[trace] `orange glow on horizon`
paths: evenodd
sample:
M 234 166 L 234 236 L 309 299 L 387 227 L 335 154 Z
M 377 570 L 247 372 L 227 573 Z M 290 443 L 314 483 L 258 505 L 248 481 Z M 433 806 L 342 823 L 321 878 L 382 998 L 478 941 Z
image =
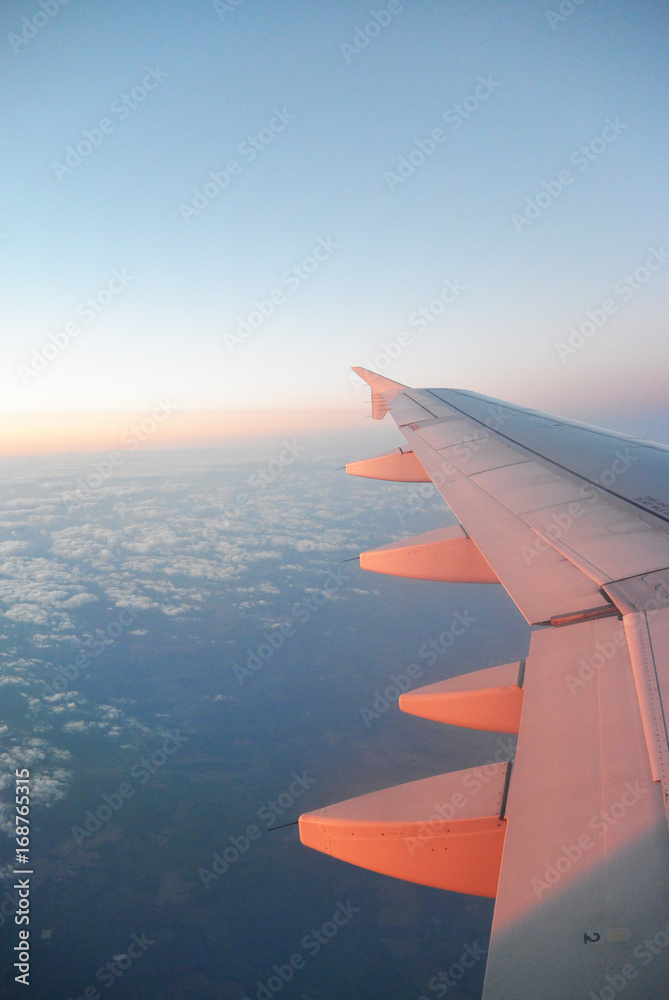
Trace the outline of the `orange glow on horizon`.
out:
M 286 410 L 250 411 L 165 411 L 157 408 L 141 413 L 92 413 L 17 415 L 0 414 L 0 456 L 15 456 L 57 454 L 71 452 L 82 453 L 118 450 L 234 447 L 248 443 L 253 439 L 271 439 L 285 435 L 306 435 L 360 426 L 363 410 Z

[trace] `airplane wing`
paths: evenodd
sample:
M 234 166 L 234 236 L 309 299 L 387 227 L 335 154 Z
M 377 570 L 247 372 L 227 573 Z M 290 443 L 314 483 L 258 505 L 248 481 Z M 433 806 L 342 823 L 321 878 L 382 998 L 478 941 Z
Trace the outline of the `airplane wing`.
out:
M 415 390 L 364 369 L 355 370 L 371 387 L 374 419 L 391 414 L 407 442 L 399 449 L 347 466 L 348 473 L 397 481 L 432 481 L 461 524 L 391 544 L 361 555 L 363 569 L 422 579 L 502 584 L 532 628 L 527 661 L 503 665 L 403 693 L 399 706 L 407 712 L 457 725 L 519 734 L 515 761 L 434 776 L 353 799 L 300 816 L 300 836 L 304 844 L 370 869 L 428 885 L 496 898 L 483 1000 L 614 1000 L 661 1000 L 669 995 L 669 534 L 669 448 L 459 390 Z

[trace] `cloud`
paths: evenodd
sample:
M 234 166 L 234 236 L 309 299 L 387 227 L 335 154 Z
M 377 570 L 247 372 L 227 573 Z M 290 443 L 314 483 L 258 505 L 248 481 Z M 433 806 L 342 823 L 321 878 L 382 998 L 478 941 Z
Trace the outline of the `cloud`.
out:
M 68 751 L 50 746 L 42 737 L 25 737 L 23 741 L 13 739 L 9 748 L 0 755 L 0 830 L 9 836 L 14 837 L 14 793 L 15 771 L 27 767 L 30 771 L 30 786 L 31 806 L 49 806 L 64 797 L 72 778 L 72 772 L 62 767 L 59 762 L 71 758 Z
M 88 745 L 103 738 L 118 741 L 119 749 L 142 747 L 163 728 L 164 721 L 148 707 L 114 697 L 111 688 L 102 705 L 94 703 L 85 670 L 61 694 L 49 695 L 44 683 L 51 683 L 59 666 L 73 663 L 79 652 L 91 652 L 90 639 L 97 640 L 95 657 L 110 657 L 141 639 L 142 648 L 153 640 L 157 628 L 172 634 L 183 621 L 195 635 L 206 610 L 219 607 L 263 633 L 281 626 L 281 605 L 322 590 L 323 573 L 345 555 L 364 547 L 387 516 L 384 497 L 364 493 L 357 510 L 334 493 L 329 500 L 325 470 L 286 470 L 279 488 L 262 495 L 258 492 L 248 504 L 234 502 L 248 489 L 250 466 L 212 467 L 200 472 L 184 466 L 174 475 L 110 483 L 83 503 L 75 495 L 75 480 L 49 478 L 44 500 L 20 497 L 5 505 L 0 528 L 0 611 L 4 617 L 5 649 L 14 651 L 4 661 L 0 682 L 26 712 L 2 719 L 16 735 L 10 757 L 30 761 L 44 806 L 67 794 L 71 766 L 86 766 Z M 379 516 L 361 527 L 360 511 Z M 8 756 L 4 773 L 14 773 Z M 66 747 L 75 747 L 73 762 Z M 217 701 L 227 696 L 210 692 Z M 120 612 L 131 609 L 132 620 Z
M 11 540 L 0 542 L 0 557 L 13 554 L 24 553 L 32 550 L 29 542 L 25 541 Z

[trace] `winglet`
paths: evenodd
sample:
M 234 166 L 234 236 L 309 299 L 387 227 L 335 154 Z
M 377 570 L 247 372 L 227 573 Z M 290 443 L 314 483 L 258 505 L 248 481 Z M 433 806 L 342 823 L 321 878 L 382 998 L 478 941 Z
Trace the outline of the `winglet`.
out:
M 372 417 L 376 420 L 382 419 L 388 411 L 388 406 L 407 386 L 392 380 L 361 367 L 354 366 L 352 370 L 361 378 L 370 385 L 372 393 Z

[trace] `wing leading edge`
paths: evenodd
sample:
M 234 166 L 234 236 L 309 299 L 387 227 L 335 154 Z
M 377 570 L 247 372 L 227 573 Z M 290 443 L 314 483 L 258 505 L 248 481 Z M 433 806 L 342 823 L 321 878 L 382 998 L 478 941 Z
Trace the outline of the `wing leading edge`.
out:
M 406 693 L 399 707 L 418 715 L 475 728 L 519 732 L 515 763 L 442 775 L 355 799 L 300 817 L 300 836 L 308 845 L 369 868 L 425 884 L 496 897 L 483 1000 L 561 1000 L 565 997 L 604 998 L 621 993 L 632 1000 L 658 1000 L 669 993 L 669 744 L 665 707 L 669 705 L 669 449 L 467 392 L 440 389 L 416 390 L 356 367 L 371 387 L 374 419 L 391 414 L 409 446 L 347 468 L 353 474 L 412 482 L 432 480 L 461 525 L 364 553 L 363 568 L 422 579 L 501 582 L 533 629 L 527 660 Z

